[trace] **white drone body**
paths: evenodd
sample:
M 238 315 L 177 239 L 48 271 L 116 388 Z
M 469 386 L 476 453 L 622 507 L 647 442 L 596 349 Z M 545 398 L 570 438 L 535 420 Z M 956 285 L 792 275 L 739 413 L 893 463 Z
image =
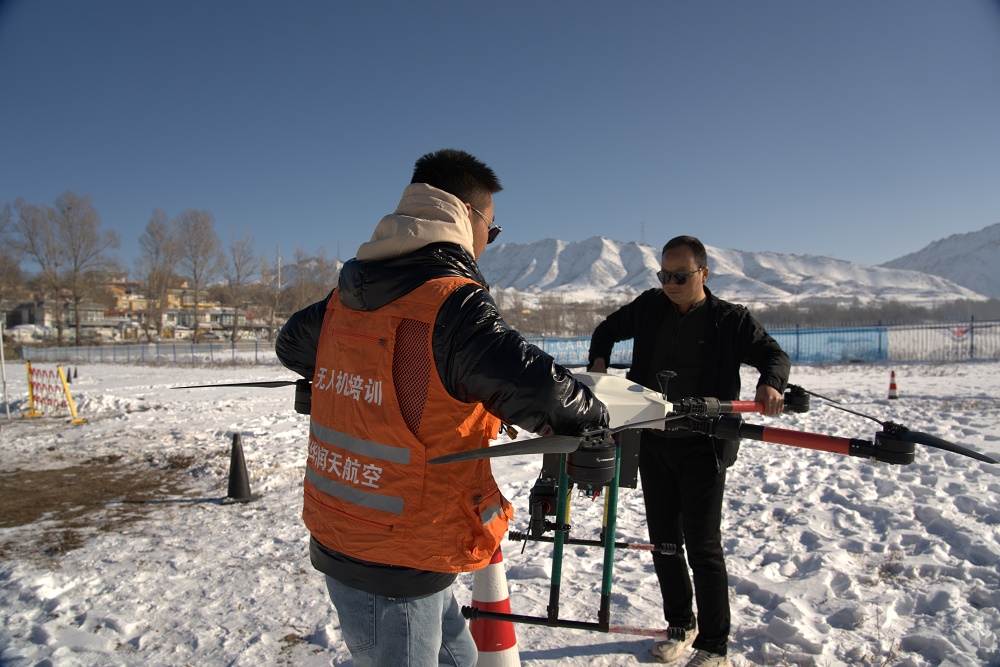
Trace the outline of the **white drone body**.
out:
M 590 388 L 598 399 L 607 407 L 610 417 L 610 429 L 617 430 L 641 422 L 643 427 L 656 426 L 645 422 L 665 419 L 673 405 L 659 393 L 619 376 L 604 373 L 582 372 L 574 373 L 574 377 L 582 384 Z

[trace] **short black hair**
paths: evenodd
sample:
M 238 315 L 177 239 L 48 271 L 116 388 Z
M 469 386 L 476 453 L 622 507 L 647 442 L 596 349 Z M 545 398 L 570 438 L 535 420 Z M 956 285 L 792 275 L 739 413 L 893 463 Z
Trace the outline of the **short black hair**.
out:
M 487 206 L 493 194 L 502 190 L 502 186 L 493 170 L 481 161 L 465 151 L 454 149 L 444 149 L 425 154 L 416 161 L 411 183 L 424 183 L 449 193 L 481 210 Z
M 708 266 L 708 261 L 707 252 L 702 242 L 695 237 L 687 235 L 683 235 L 675 237 L 667 242 L 664 246 L 661 253 L 661 257 L 669 250 L 680 247 L 686 247 L 690 248 L 699 267 L 703 268 Z

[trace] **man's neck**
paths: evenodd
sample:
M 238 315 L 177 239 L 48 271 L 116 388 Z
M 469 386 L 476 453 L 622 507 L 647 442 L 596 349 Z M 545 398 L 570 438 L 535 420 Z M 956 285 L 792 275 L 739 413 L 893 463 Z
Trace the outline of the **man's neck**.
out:
M 699 306 L 705 302 L 707 295 L 703 292 L 700 299 L 692 303 L 693 302 L 686 303 L 682 305 L 674 304 L 678 311 L 682 316 L 688 313 L 691 309 Z

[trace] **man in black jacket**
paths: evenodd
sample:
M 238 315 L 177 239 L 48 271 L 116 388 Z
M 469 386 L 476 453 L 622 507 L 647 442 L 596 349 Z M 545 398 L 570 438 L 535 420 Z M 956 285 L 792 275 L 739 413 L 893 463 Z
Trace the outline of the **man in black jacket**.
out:
M 425 461 L 443 453 L 486 447 L 503 421 L 540 435 L 574 435 L 608 426 L 607 411 L 590 390 L 504 322 L 475 261 L 500 231 L 494 220 L 493 194 L 502 188 L 493 170 L 466 152 L 448 149 L 421 156 L 396 211 L 381 220 L 370 239 L 342 269 L 337 289 L 323 301 L 295 313 L 278 334 L 275 352 L 286 367 L 313 381 L 309 466 L 306 473 L 303 517 L 311 533 L 310 556 L 314 567 L 323 572 L 355 665 L 476 665 L 477 650 L 450 589 L 458 573 L 487 566 L 512 514 L 485 461 L 433 466 Z M 351 477 L 343 462 L 354 461 Z
M 615 342 L 633 338 L 633 358 L 627 378 L 655 390 L 662 390 L 658 376 L 661 371 L 674 371 L 667 385 L 668 400 L 702 396 L 734 401 L 740 397 L 740 364 L 746 363 L 761 371 L 754 399 L 763 403 L 768 416 L 781 412 L 791 364 L 787 356 L 745 307 L 718 299 L 704 286 L 709 274 L 706 248 L 697 238 L 679 235 L 664 246 L 658 276 L 663 289 L 650 289 L 607 317 L 593 332 L 589 355 L 590 371 L 605 372 Z M 640 437 L 640 471 L 650 542 L 686 545 L 687 562 L 682 548 L 678 556 L 652 555 L 660 586 L 670 638 L 653 644 L 653 656 L 665 663 L 680 659 L 689 645 L 697 650 L 687 665 L 702 667 L 721 667 L 731 664 L 726 656 L 730 622 L 728 580 L 721 538 L 721 521 L 726 469 L 736 461 L 738 441 L 720 440 L 684 431 L 642 431 Z M 697 624 L 694 613 L 693 596 L 697 602 Z M 693 572 L 694 596 L 688 568 Z

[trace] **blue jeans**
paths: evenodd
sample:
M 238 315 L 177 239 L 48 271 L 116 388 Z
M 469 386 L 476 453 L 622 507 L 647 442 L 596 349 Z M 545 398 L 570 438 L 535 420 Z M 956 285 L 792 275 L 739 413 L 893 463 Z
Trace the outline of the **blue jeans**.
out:
M 412 598 L 391 598 L 368 593 L 345 585 L 327 575 L 326 581 L 331 600 L 337 610 L 344 639 L 352 655 L 355 667 L 430 667 L 438 665 L 457 667 L 475 667 L 478 657 L 478 650 L 450 586 L 444 590 L 430 595 Z

